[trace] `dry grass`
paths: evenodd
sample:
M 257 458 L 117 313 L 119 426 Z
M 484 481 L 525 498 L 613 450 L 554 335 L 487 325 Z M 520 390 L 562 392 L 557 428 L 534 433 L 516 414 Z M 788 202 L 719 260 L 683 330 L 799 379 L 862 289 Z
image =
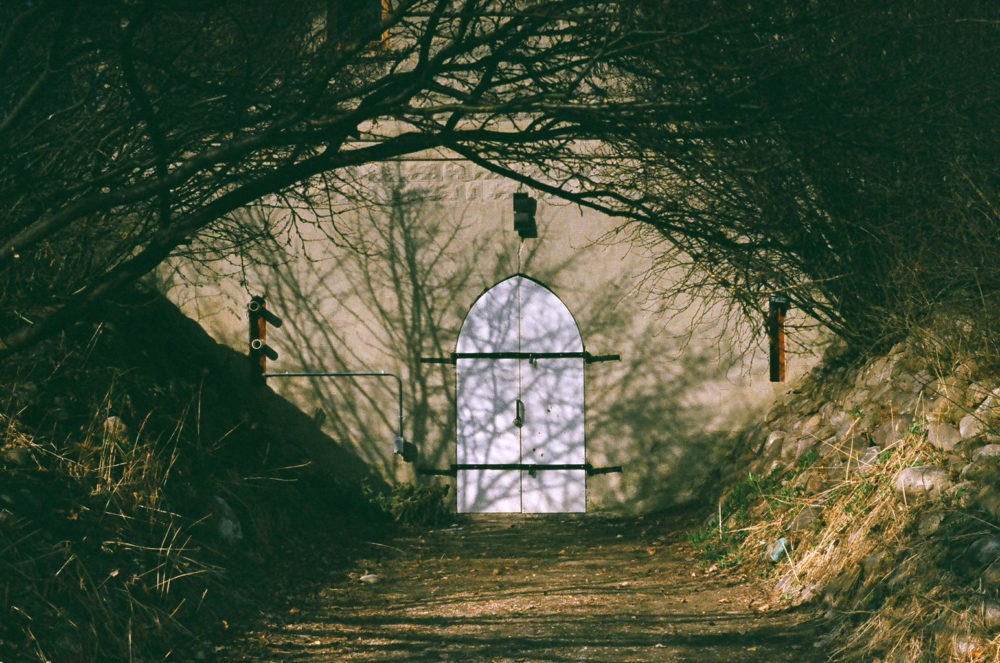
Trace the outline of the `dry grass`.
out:
M 266 567 L 272 576 L 285 547 L 301 551 L 309 546 L 295 534 L 322 539 L 317 522 L 345 505 L 355 506 L 361 518 L 370 518 L 326 477 L 310 474 L 301 450 L 248 410 L 247 395 L 253 393 L 237 371 L 226 370 L 225 355 L 200 331 L 179 323 L 174 309 L 141 301 L 122 308 L 109 324 L 75 326 L 76 332 L 37 347 L 31 354 L 0 366 L 0 384 L 8 397 L 0 402 L 0 662 L 56 662 L 194 660 L 200 654 L 211 656 L 209 642 L 242 617 L 262 585 L 236 580 Z M 224 498 L 239 519 L 246 538 L 234 544 L 219 535 L 217 498 Z M 184 357 L 174 354 L 177 347 L 185 347 Z
M 251 387 L 235 354 L 219 346 L 163 299 L 133 293 L 108 310 L 105 323 L 83 323 L 0 367 L 0 457 L 0 662 L 189 661 L 212 657 L 212 645 L 250 619 L 252 606 L 274 582 L 288 582 L 314 569 L 301 567 L 303 555 L 338 559 L 350 556 L 353 531 L 366 531 L 369 538 L 384 525 L 358 494 L 359 477 L 324 475 L 310 467 L 300 437 L 313 443 L 328 442 L 304 415 L 297 419 L 286 402 Z M 224 511 L 238 519 L 244 538 L 227 540 L 220 528 Z M 279 426 L 267 418 L 270 411 L 283 422 Z
M 18 467 L 5 471 L 6 507 L 0 514 L 0 591 L 19 620 L 0 629 L 10 653 L 22 660 L 146 660 L 155 651 L 169 651 L 169 640 L 187 630 L 178 616 L 193 598 L 191 591 L 176 591 L 177 585 L 197 576 L 205 576 L 198 586 L 203 593 L 219 576 L 221 569 L 208 561 L 192 538 L 199 522 L 172 512 L 163 496 L 179 453 L 185 416 L 165 439 L 158 439 L 148 428 L 148 416 L 133 433 L 123 427 L 106 426 L 108 407 L 99 408 L 77 441 L 57 446 L 52 440 L 38 441 L 8 417 L 1 417 L 5 427 L 0 447 L 8 457 L 19 459 Z M 23 650 L 17 642 L 30 643 L 31 652 Z M 105 407 L 111 400 L 113 391 L 104 398 Z
M 832 625 L 825 649 L 831 660 L 880 662 L 1000 661 L 1000 592 L 983 577 L 983 565 L 972 560 L 973 543 L 988 535 L 1000 535 L 1000 526 L 980 511 L 958 483 L 940 498 L 913 503 L 896 490 L 896 478 L 904 468 L 922 465 L 951 468 L 953 479 L 964 461 L 931 447 L 921 426 L 915 423 L 904 437 L 881 451 L 869 472 L 857 472 L 860 451 L 848 446 L 852 430 L 829 448 L 821 447 L 815 462 L 800 463 L 754 482 L 758 488 L 742 507 L 731 504 L 740 491 L 730 491 L 727 503 L 719 507 L 718 538 L 728 537 L 735 547 L 726 554 L 773 583 L 772 605 L 794 606 L 805 603 L 824 606 Z M 927 393 L 929 403 L 918 402 L 915 421 L 922 423 L 925 405 L 941 408 L 944 399 L 954 421 L 978 398 L 965 398 L 963 388 L 952 389 L 951 372 L 955 366 L 987 366 L 982 354 L 973 362 L 957 350 L 953 356 L 924 358 L 928 339 L 921 338 L 913 366 L 903 365 L 902 370 L 930 366 L 934 380 L 951 394 Z M 805 385 L 800 405 L 816 412 L 834 386 Z M 791 552 L 775 565 L 765 553 L 779 537 L 788 538 Z M 818 520 L 802 529 L 790 531 L 790 521 L 808 506 L 817 510 Z M 794 406 L 785 410 L 783 421 L 771 421 L 779 428 L 803 419 Z M 969 390 L 987 391 L 973 380 Z M 991 384 L 991 380 L 980 375 L 979 384 Z M 839 391 L 834 398 L 841 402 L 846 394 Z

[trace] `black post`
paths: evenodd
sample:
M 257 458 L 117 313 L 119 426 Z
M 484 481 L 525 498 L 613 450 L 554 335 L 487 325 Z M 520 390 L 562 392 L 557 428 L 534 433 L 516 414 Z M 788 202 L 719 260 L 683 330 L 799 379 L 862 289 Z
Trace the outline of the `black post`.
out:
M 785 337 L 784 324 L 790 301 L 785 293 L 771 293 L 769 300 L 768 324 L 770 382 L 782 382 L 786 380 Z

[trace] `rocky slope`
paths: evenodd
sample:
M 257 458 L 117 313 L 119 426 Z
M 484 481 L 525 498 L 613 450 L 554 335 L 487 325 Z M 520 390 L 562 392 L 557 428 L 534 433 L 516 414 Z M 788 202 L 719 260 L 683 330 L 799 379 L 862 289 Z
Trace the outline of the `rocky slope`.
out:
M 763 426 L 751 436 L 751 461 L 719 504 L 717 515 L 697 537 L 716 565 L 746 564 L 773 580 L 773 605 L 822 604 L 835 627 L 823 647 L 834 660 L 898 661 L 1000 660 L 1000 373 L 990 340 L 973 343 L 969 328 L 954 327 L 917 335 L 882 357 L 864 363 L 844 361 L 833 352 L 773 407 Z

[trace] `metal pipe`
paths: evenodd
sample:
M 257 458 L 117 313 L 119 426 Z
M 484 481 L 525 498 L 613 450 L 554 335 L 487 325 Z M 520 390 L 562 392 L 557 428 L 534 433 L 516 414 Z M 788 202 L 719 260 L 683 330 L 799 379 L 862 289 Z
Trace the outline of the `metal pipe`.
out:
M 299 372 L 265 373 L 264 378 L 326 377 L 391 377 L 395 379 L 397 384 L 398 416 L 398 434 L 394 441 L 395 447 L 395 453 L 403 455 L 405 440 L 403 426 L 404 419 L 403 408 L 403 384 L 401 378 L 396 374 L 384 371 L 378 372 Z

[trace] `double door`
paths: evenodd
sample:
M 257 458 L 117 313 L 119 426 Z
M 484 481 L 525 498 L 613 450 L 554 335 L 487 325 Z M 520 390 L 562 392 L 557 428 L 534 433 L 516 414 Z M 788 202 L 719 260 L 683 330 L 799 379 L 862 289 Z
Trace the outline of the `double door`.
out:
M 519 274 L 496 285 L 476 301 L 464 323 L 456 352 L 458 425 L 457 476 L 459 512 L 585 512 L 586 495 L 583 344 L 576 322 L 562 301 L 541 284 Z

